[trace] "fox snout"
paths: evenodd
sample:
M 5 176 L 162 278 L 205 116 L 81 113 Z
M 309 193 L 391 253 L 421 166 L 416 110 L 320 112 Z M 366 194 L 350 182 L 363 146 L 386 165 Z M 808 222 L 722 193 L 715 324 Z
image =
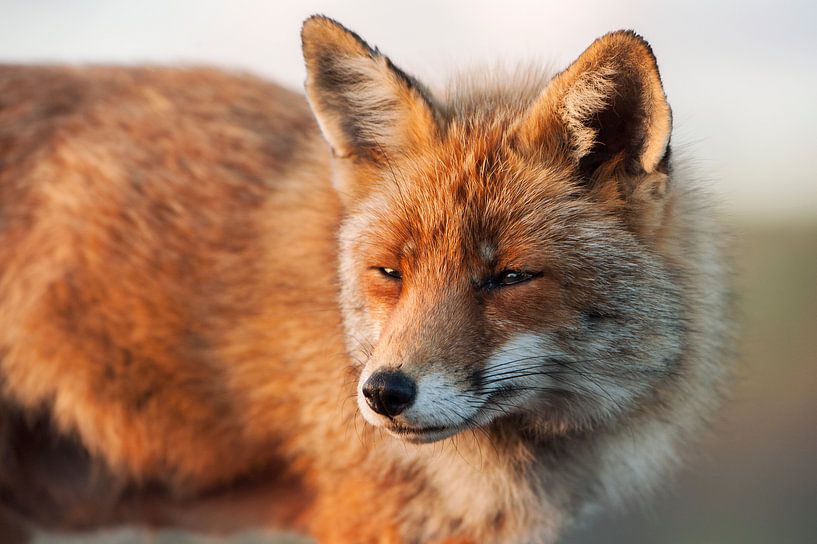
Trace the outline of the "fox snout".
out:
M 413 403 L 417 395 L 417 387 L 415 381 L 399 370 L 380 370 L 371 375 L 362 385 L 361 392 L 368 406 L 377 413 L 390 418 L 400 414 Z
M 371 370 L 364 369 L 358 383 L 358 406 L 361 414 L 370 424 L 384 429 L 402 440 L 415 443 L 433 442 L 455 434 L 470 423 L 482 402 L 469 388 L 468 380 L 463 379 L 459 372 L 445 371 L 443 363 L 429 362 L 422 365 L 406 363 L 398 369 L 393 366 L 375 366 Z
M 360 413 L 366 421 L 389 432 L 402 440 L 418 443 L 431 442 L 455 434 L 472 423 L 479 406 L 485 401 L 470 377 L 481 367 L 486 355 L 482 323 L 471 299 L 471 293 L 467 285 L 454 293 L 450 285 L 445 289 L 427 289 L 405 290 L 399 303 L 385 322 L 365 361 L 358 380 L 357 397 Z M 446 296 L 431 296 L 443 292 Z

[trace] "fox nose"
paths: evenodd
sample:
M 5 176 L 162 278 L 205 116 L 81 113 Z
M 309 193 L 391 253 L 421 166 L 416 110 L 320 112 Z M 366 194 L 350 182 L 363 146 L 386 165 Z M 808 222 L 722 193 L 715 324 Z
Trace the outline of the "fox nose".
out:
M 407 375 L 399 371 L 385 370 L 376 372 L 369 377 L 362 387 L 362 393 L 368 405 L 377 413 L 389 417 L 398 415 L 411 405 L 416 396 L 416 385 Z

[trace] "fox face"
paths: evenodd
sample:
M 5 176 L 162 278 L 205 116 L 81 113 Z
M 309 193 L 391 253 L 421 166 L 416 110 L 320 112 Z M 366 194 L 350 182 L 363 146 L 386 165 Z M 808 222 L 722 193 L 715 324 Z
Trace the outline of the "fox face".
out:
M 637 408 L 639 400 L 674 372 L 682 348 L 683 310 L 670 263 L 660 257 L 659 235 L 666 211 L 671 118 L 650 47 L 633 33 L 613 33 L 598 40 L 566 70 L 552 78 L 530 77 L 521 85 L 457 88 L 440 99 L 348 30 L 323 17 L 306 22 L 303 33 L 308 99 L 334 155 L 335 184 L 346 210 L 340 234 L 341 300 L 350 354 L 359 367 L 358 404 L 364 419 L 409 442 L 431 442 L 507 418 L 516 418 L 522 426 L 549 432 L 564 432 L 608 423 Z

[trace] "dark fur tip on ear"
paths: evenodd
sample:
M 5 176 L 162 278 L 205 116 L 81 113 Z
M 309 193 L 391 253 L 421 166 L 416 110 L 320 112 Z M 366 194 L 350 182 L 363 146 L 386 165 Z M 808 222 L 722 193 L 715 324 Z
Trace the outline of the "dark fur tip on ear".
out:
M 655 56 L 651 45 L 644 37 L 633 30 L 629 29 L 620 29 L 622 30 L 612 31 L 597 39 L 595 43 L 602 42 L 618 42 L 621 47 L 625 48 L 632 54 L 636 54 L 640 61 L 651 67 L 660 82 L 661 80 L 657 60 Z
M 323 134 L 337 157 L 362 159 L 377 163 L 388 153 L 404 152 L 432 137 L 435 132 L 434 110 L 424 88 L 356 34 L 333 20 L 322 16 L 313 16 L 305 21 L 302 31 L 302 43 L 307 75 L 305 85 L 307 97 Z
M 571 129 L 583 172 L 589 174 L 616 157 L 623 159 L 623 163 L 631 173 L 651 173 L 665 166 L 672 124 L 671 110 L 668 104 L 653 51 L 648 42 L 631 30 L 622 30 L 609 33 L 595 40 L 566 71 L 557 76 L 561 115 Z
M 364 55 L 374 57 L 379 53 L 370 46 L 356 33 L 350 30 L 337 21 L 323 15 L 316 14 L 306 19 L 302 25 L 301 36 L 303 54 L 308 63 L 322 50 L 331 51 L 336 54 L 343 53 L 354 55 Z

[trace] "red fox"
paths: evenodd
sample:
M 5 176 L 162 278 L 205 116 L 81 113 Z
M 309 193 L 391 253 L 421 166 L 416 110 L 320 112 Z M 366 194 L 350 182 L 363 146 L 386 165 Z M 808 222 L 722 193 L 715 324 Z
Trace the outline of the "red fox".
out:
M 595 507 L 646 491 L 677 463 L 680 445 L 692 437 L 717 404 L 726 374 L 731 322 L 729 278 L 709 198 L 670 153 L 671 113 L 650 46 L 634 32 L 620 30 L 597 39 L 571 66 L 554 76 L 537 72 L 463 79 L 443 92 L 430 90 L 356 35 L 328 18 L 315 15 L 302 26 L 307 98 L 251 76 L 206 69 L 4 66 L 0 70 L 0 495 L 6 520 L 64 530 L 117 523 L 170 524 L 205 531 L 261 526 L 300 531 L 326 543 L 549 543 Z

